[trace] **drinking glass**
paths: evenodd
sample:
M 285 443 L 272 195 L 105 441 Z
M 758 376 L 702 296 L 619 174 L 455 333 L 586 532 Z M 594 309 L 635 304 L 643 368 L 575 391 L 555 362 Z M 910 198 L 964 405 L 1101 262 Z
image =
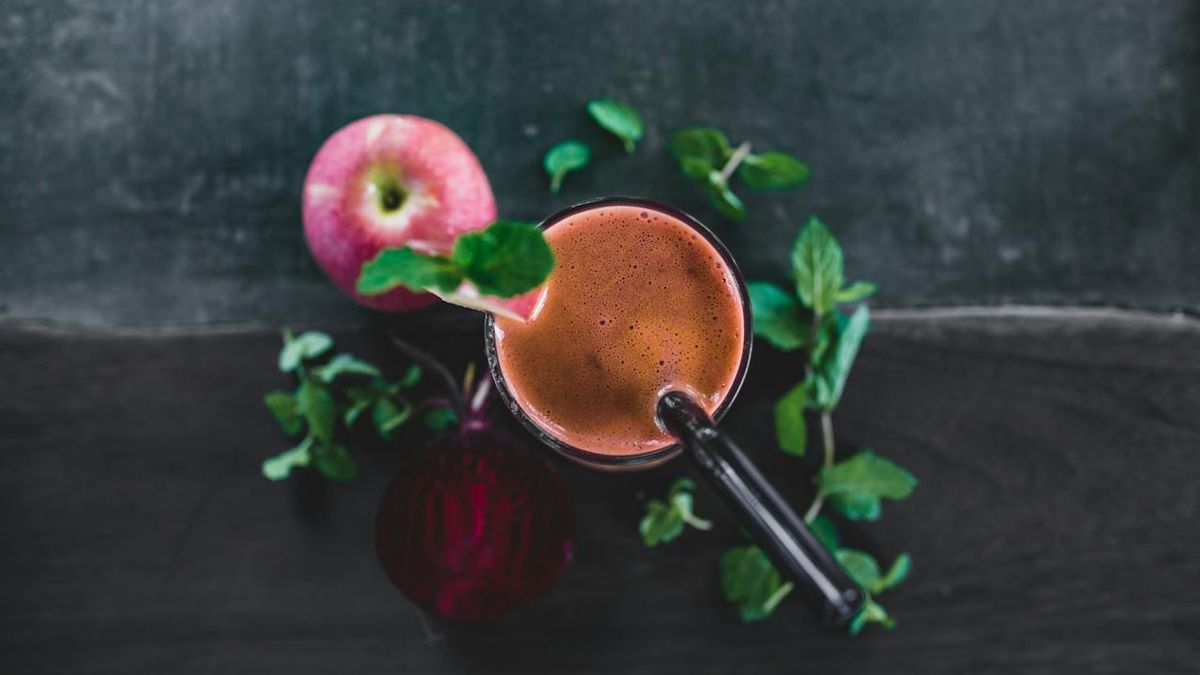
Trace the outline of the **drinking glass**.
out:
M 659 425 L 678 441 L 668 447 L 633 455 L 611 455 L 592 452 L 567 444 L 540 427 L 513 396 L 497 355 L 494 317 L 487 315 L 485 335 L 488 364 L 501 398 L 513 415 L 539 440 L 571 460 L 599 470 L 633 470 L 651 468 L 685 453 L 738 517 L 744 527 L 785 578 L 790 579 L 824 624 L 844 625 L 861 609 L 865 594 L 833 558 L 803 521 L 736 445 L 716 425 L 733 403 L 747 373 L 753 339 L 751 305 L 745 282 L 730 252 L 708 228 L 691 216 L 675 208 L 649 200 L 627 197 L 609 197 L 571 206 L 548 216 L 540 225 L 547 230 L 570 215 L 611 206 L 633 206 L 662 213 L 684 223 L 706 239 L 728 265 L 740 300 L 744 324 L 742 355 L 732 387 L 712 416 L 684 392 L 674 391 L 662 395 L 657 409 Z

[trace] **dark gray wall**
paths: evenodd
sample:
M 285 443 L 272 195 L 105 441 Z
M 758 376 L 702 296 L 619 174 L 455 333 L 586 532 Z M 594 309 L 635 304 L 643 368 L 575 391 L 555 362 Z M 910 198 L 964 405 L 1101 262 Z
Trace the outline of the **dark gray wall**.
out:
M 437 118 L 458 131 L 481 155 L 505 215 L 535 219 L 572 201 L 603 194 L 635 193 L 675 203 L 714 223 L 752 276 L 781 276 L 795 228 L 808 213 L 819 213 L 844 239 L 853 273 L 882 283 L 881 304 L 892 306 L 999 302 L 1106 303 L 1200 310 L 1200 83 L 1200 4 L 1193 2 L 911 2 L 643 2 L 319 2 L 153 0 L 102 3 L 8 0 L 0 10 L 0 301 L 7 316 L 80 322 L 182 324 L 239 321 L 356 321 L 362 314 L 325 283 L 306 253 L 299 227 L 299 189 L 307 163 L 324 137 L 349 120 L 380 111 L 413 112 Z M 739 227 L 720 223 L 674 171 L 663 144 L 672 129 L 697 122 L 721 125 L 736 137 L 797 152 L 815 169 L 811 184 L 795 194 L 747 195 L 751 218 Z M 628 98 L 645 112 L 650 128 L 637 156 L 625 157 L 586 120 L 581 104 L 598 94 Z M 547 146 L 568 136 L 585 138 L 598 149 L 596 165 L 570 178 L 563 195 L 547 195 L 538 163 Z

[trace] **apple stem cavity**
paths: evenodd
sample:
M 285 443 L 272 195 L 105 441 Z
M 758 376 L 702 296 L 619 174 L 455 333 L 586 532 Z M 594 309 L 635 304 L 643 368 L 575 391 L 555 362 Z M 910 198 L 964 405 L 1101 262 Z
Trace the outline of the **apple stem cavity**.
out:
M 408 195 L 403 186 L 399 176 L 393 172 L 384 169 L 376 168 L 371 171 L 367 181 L 367 189 L 374 197 L 380 211 L 385 214 L 389 214 L 399 210 L 403 207 Z

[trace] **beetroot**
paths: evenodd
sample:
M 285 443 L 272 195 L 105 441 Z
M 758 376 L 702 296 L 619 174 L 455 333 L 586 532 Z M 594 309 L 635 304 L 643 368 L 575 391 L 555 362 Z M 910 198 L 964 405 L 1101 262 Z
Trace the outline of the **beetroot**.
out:
M 574 527 L 573 509 L 565 486 L 549 462 L 501 431 L 495 430 L 483 416 L 489 382 L 485 380 L 458 428 L 439 435 L 403 466 L 381 502 L 376 529 L 376 547 L 387 576 L 412 600 L 435 615 L 474 623 L 496 618 L 544 593 L 564 571 L 572 556 Z

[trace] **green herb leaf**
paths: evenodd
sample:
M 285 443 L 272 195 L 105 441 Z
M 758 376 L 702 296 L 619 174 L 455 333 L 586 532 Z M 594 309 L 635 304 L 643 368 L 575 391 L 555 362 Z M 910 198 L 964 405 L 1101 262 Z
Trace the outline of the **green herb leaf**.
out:
M 639 530 L 646 546 L 651 547 L 672 541 L 681 535 L 687 525 L 703 530 L 711 529 L 711 522 L 695 515 L 693 509 L 693 492 L 695 488 L 694 482 L 686 477 L 681 477 L 675 481 L 670 489 L 666 500 L 650 500 L 647 504 L 647 513 L 639 523 Z
M 713 164 L 704 159 L 693 157 L 684 157 L 680 159 L 680 166 L 683 174 L 690 180 L 707 184 L 710 174 L 717 171 Z
M 391 438 L 394 431 L 406 422 L 412 414 L 412 407 L 406 404 L 402 407 L 397 406 L 393 401 L 386 397 L 381 397 L 375 401 L 372 412 L 373 422 L 380 437 L 386 440 Z
M 844 262 L 841 248 L 827 228 L 815 217 L 811 217 L 797 239 L 792 251 L 792 265 L 796 280 L 797 295 L 805 306 L 821 314 L 831 311 L 836 303 L 836 296 L 844 282 Z
M 322 475 L 331 480 L 339 482 L 346 482 L 353 479 L 358 474 L 358 465 L 345 446 L 334 443 L 323 443 L 317 445 L 313 452 L 313 462 Z
M 859 521 L 876 521 L 882 516 L 882 507 L 881 500 L 870 495 L 859 493 L 848 493 L 831 496 L 827 502 L 830 508 L 850 520 Z
M 818 515 L 809 525 L 809 527 L 826 548 L 831 552 L 835 552 L 840 546 L 840 538 L 835 525 L 831 520 L 822 515 Z
M 917 480 L 911 473 L 893 462 L 868 450 L 863 450 L 852 457 L 825 468 L 818 474 L 816 482 L 821 492 L 827 496 L 830 506 L 852 520 L 876 520 L 881 513 L 881 498 L 902 499 L 908 496 L 916 486 Z
M 630 106 L 622 102 L 610 99 L 601 99 L 589 102 L 587 106 L 588 112 L 598 125 L 613 134 L 621 140 L 627 153 L 634 153 L 636 142 L 642 138 L 644 129 L 642 119 L 638 112 Z
M 786 351 L 792 351 L 804 345 L 809 330 L 802 318 L 802 309 L 795 297 L 771 283 L 759 281 L 749 281 L 747 286 L 751 300 L 754 329 L 755 334 L 765 339 L 777 348 Z
M 751 622 L 769 617 L 781 601 L 792 589 L 792 582 L 784 583 L 763 552 L 757 546 L 741 546 L 727 550 L 722 556 L 720 562 L 720 576 L 722 591 L 727 600 L 737 605 L 743 622 Z
M 590 162 L 590 149 L 583 142 L 569 140 L 560 143 L 551 148 L 543 158 L 543 166 L 546 172 L 550 177 L 550 191 L 557 194 L 560 190 L 563 179 L 568 172 L 582 168 Z
M 693 510 L 693 492 L 696 488 L 694 481 L 686 477 L 681 477 L 674 482 L 668 494 L 668 501 L 679 513 L 684 522 L 699 530 L 711 530 L 711 521 L 697 517 Z
M 680 536 L 684 530 L 685 523 L 677 510 L 662 500 L 652 499 L 646 503 L 646 513 L 639 523 L 639 531 L 646 546 L 651 547 L 672 541 Z
M 371 407 L 375 399 L 369 395 L 353 401 L 350 407 L 346 409 L 343 415 L 343 422 L 347 428 L 353 427 L 357 420 L 367 409 Z
M 673 156 L 682 163 L 685 159 L 689 158 L 705 162 L 709 165 L 710 169 L 724 165 L 733 154 L 733 150 L 725 134 L 719 130 L 712 128 L 703 128 L 698 127 L 684 129 L 676 133 L 669 142 L 669 149 Z
M 879 588 L 878 592 L 897 586 L 906 579 L 911 570 L 912 562 L 910 555 L 906 552 L 899 555 L 888 570 L 880 580 Z
M 870 322 L 869 307 L 860 304 L 848 319 L 836 312 L 828 315 L 834 319 L 832 324 L 823 326 L 824 334 L 834 333 L 836 337 L 826 337 L 827 345 L 819 351 L 813 350 L 813 368 L 806 382 L 810 401 L 818 409 L 831 410 L 836 406 L 843 392 L 861 344 L 869 328 Z
M 895 626 L 895 621 L 888 616 L 884 608 L 873 600 L 872 598 L 868 597 L 861 612 L 851 621 L 849 628 L 850 635 L 855 635 L 859 634 L 866 623 L 879 623 L 884 627 L 890 629 Z
M 877 291 L 877 287 L 873 282 L 857 281 L 838 291 L 835 297 L 837 303 L 844 303 L 860 301 L 873 295 Z
M 332 441 L 336 411 L 333 398 L 328 390 L 313 380 L 303 378 L 297 393 L 298 409 L 307 421 L 310 431 L 319 441 Z
M 297 369 L 304 360 L 311 359 L 319 356 L 329 349 L 333 343 L 332 338 L 324 333 L 313 331 L 305 332 L 296 338 L 288 331 L 284 332 L 284 346 L 280 353 L 278 361 L 279 369 L 283 372 L 290 372 Z
M 446 407 L 439 407 L 429 410 L 424 417 L 424 422 L 427 428 L 433 431 L 438 432 L 450 427 L 458 422 L 458 416 L 453 409 Z
M 310 452 L 313 442 L 313 436 L 309 435 L 298 445 L 274 457 L 268 459 L 263 462 L 261 467 L 262 473 L 268 480 L 275 481 L 286 479 L 290 474 L 293 468 L 307 466 L 311 461 Z
M 746 210 L 743 202 L 729 188 L 722 180 L 718 186 L 711 183 L 715 180 L 719 180 L 719 174 L 714 171 L 710 176 L 710 203 L 720 214 L 736 222 L 741 222 L 745 218 Z
M 419 365 L 413 364 L 408 369 L 402 377 L 393 384 L 393 387 L 397 389 L 405 389 L 413 387 L 420 382 L 423 372 Z
M 272 413 L 280 426 L 288 436 L 293 436 L 299 433 L 303 427 L 303 423 L 299 413 L 297 400 L 292 394 L 275 389 L 264 396 L 264 403 Z
M 774 406 L 774 418 L 776 437 L 778 444 L 783 451 L 794 456 L 801 456 L 805 454 L 807 439 L 807 427 L 804 415 L 807 396 L 804 383 L 800 383 L 787 392 Z
M 418 292 L 430 289 L 448 293 L 456 289 L 463 281 L 463 272 L 444 256 L 422 254 L 405 245 L 405 247 L 384 249 L 376 257 L 364 264 L 356 283 L 356 290 L 363 295 L 378 295 L 402 286 Z
M 325 383 L 331 383 L 340 376 L 352 374 L 376 377 L 380 375 L 379 370 L 373 365 L 366 361 L 352 355 L 343 353 L 336 355 L 327 363 L 313 370 L 313 374 L 321 381 Z
M 835 556 L 838 561 L 856 583 L 869 593 L 877 593 L 881 576 L 879 565 L 871 555 L 854 549 L 843 548 L 836 551 Z
M 452 261 L 482 294 L 506 298 L 530 291 L 542 284 L 554 268 L 554 256 L 541 231 L 535 224 L 508 221 L 498 221 L 482 231 L 463 234 L 456 240 L 451 257 Z
M 797 159 L 785 153 L 773 151 L 760 154 L 748 154 L 738 168 L 738 174 L 745 183 L 753 189 L 764 190 L 784 190 L 798 187 L 806 181 L 809 175 L 809 168 Z
M 907 575 L 911 567 L 911 559 L 906 552 L 897 557 L 886 574 L 882 573 L 879 564 L 870 554 L 855 549 L 843 548 L 836 551 L 835 556 L 842 566 L 859 585 L 871 595 L 877 595 L 902 582 Z

